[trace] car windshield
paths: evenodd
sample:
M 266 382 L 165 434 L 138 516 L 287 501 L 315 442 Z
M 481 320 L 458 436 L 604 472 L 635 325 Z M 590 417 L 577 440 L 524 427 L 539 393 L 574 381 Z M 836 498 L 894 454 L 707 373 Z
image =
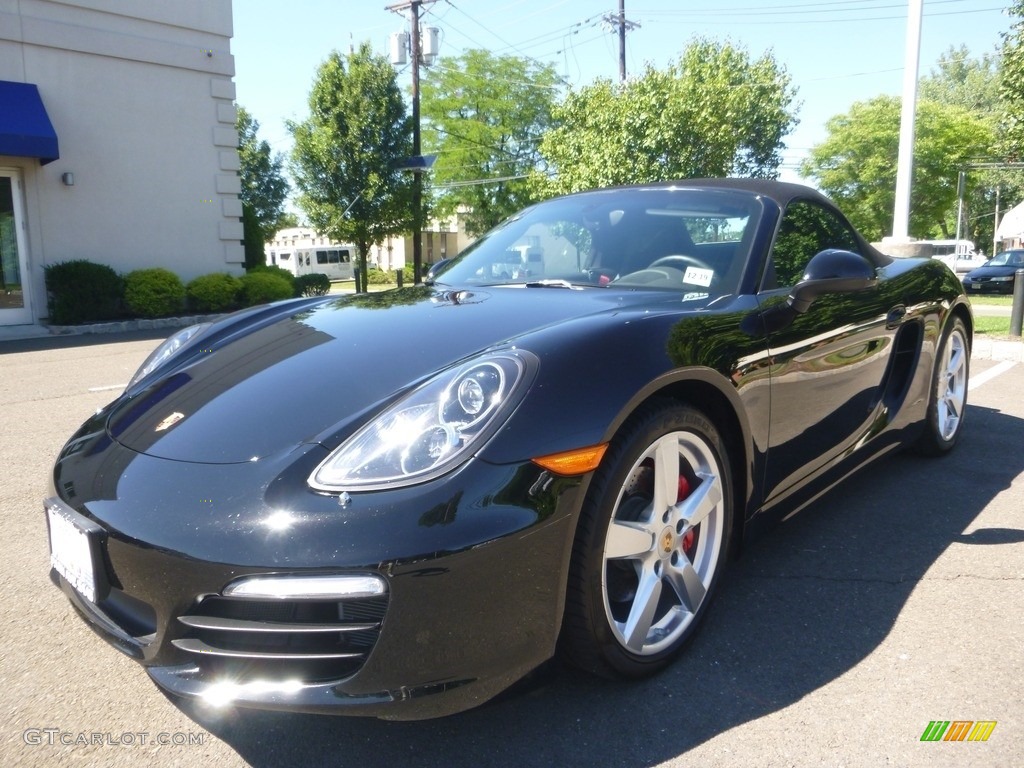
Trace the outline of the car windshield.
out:
M 511 285 L 675 290 L 689 294 L 720 295 L 735 293 L 762 209 L 758 197 L 741 191 L 674 188 L 665 187 L 602 190 L 549 200 L 526 209 L 481 237 L 440 272 L 435 281 L 444 284 Z
M 1007 266 L 1024 267 L 1024 251 L 1007 251 L 996 254 L 985 266 Z

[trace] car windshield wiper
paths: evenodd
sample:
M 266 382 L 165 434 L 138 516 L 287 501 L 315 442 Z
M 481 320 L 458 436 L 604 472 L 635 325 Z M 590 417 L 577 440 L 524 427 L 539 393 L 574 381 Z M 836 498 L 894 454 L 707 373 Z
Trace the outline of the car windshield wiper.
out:
M 575 290 L 579 289 L 579 286 L 574 285 L 568 281 L 563 279 L 544 279 L 540 280 L 527 282 L 523 285 L 527 287 L 552 288 L 561 288 Z

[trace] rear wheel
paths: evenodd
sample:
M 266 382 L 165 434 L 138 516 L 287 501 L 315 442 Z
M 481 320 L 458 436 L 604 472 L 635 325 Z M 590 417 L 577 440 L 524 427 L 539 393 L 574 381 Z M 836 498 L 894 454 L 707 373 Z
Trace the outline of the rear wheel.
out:
M 706 611 L 726 558 L 732 522 L 732 498 L 729 465 L 723 441 L 707 417 L 692 407 L 663 403 L 638 414 L 613 441 L 593 481 L 584 505 L 573 553 L 561 645 L 562 655 L 574 664 L 608 676 L 639 677 L 656 672 L 666 665 L 688 641 Z
M 944 454 L 953 448 L 962 429 L 967 400 L 970 354 L 968 335 L 964 324 L 959 317 L 953 319 L 941 342 L 926 420 L 925 429 L 916 446 L 920 453 L 933 456 Z

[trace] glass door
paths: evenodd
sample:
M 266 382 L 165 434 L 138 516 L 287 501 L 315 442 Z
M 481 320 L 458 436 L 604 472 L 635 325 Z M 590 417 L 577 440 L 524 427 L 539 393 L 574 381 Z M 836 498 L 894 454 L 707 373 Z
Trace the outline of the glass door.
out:
M 20 189 L 20 180 L 16 171 L 0 169 L 0 325 L 25 324 L 33 322 L 29 304 Z

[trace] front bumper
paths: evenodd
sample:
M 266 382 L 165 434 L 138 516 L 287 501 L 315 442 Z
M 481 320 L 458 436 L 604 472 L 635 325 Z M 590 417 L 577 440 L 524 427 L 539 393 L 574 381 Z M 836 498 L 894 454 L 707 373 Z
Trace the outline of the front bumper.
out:
M 977 282 L 963 282 L 965 292 L 969 294 L 1012 294 L 1014 289 L 1014 281 L 989 281 Z
M 581 486 L 579 479 L 554 478 L 532 464 L 497 466 L 473 460 L 456 474 L 416 488 L 355 495 L 349 507 L 304 488 L 309 465 L 322 459 L 322 449 L 312 445 L 279 460 L 279 465 L 192 465 L 155 459 L 109 443 L 96 455 L 81 450 L 61 457 L 54 475 L 60 505 L 100 527 L 98 589 L 92 602 L 55 571 L 52 575 L 90 626 L 113 645 L 142 663 L 156 683 L 172 694 L 216 705 L 410 719 L 440 716 L 475 706 L 499 693 L 552 655 L 561 620 L 568 563 Z M 247 600 L 224 595 L 225 586 L 249 576 L 270 574 L 372 575 L 387 584 L 383 597 L 305 601 Z M 186 504 L 177 489 L 201 489 L 199 504 Z M 98 471 L 98 466 L 118 466 L 117 476 Z

